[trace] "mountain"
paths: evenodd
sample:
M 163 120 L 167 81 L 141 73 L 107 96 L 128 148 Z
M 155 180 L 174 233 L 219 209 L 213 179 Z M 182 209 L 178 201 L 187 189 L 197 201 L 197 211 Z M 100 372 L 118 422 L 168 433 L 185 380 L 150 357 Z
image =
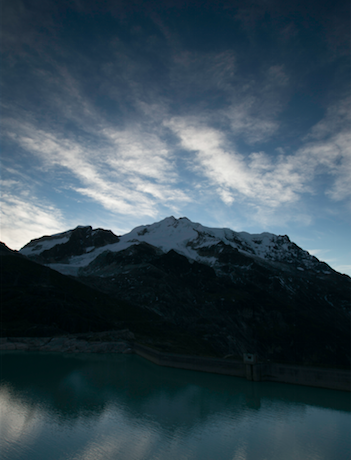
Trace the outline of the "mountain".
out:
M 208 228 L 184 218 L 176 219 L 172 216 L 154 224 L 138 227 L 125 235 L 118 237 L 111 232 L 101 229 L 93 230 L 90 226 L 82 227 L 49 237 L 46 236 L 32 241 L 21 249 L 20 253 L 49 266 L 61 272 L 77 275 L 82 267 L 87 268 L 94 259 L 106 251 L 114 253 L 122 251 L 136 244 L 146 243 L 160 249 L 164 254 L 172 250 L 184 256 L 191 261 L 196 261 L 213 267 L 217 274 L 221 272 L 224 258 L 222 252 L 234 254 L 243 254 L 247 257 L 251 257 L 251 261 L 260 260 L 275 262 L 285 262 L 300 270 L 310 269 L 331 273 L 332 269 L 325 264 L 321 265 L 317 259 L 291 242 L 287 236 L 277 236 L 270 233 L 252 234 L 225 229 Z
M 122 300 L 162 319 L 170 328 L 194 337 L 213 348 L 218 356 L 241 357 L 243 352 L 255 352 L 263 361 L 267 359 L 316 365 L 347 366 L 350 362 L 350 278 L 337 272 L 293 243 L 287 236 L 277 236 L 270 233 L 252 234 L 225 229 L 208 228 L 184 218 L 168 217 L 160 222 L 136 228 L 126 235 L 118 236 L 107 230 L 81 227 L 56 235 L 43 237 L 32 241 L 21 249 L 20 253 L 33 261 L 47 266 L 107 295 L 111 298 Z M 158 344 L 150 333 L 147 340 L 162 349 L 173 351 L 171 339 Z

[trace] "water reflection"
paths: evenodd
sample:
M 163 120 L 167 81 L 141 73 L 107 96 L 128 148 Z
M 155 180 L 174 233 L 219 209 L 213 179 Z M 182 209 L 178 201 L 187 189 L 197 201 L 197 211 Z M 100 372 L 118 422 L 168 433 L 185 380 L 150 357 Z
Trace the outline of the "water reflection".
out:
M 2 459 L 68 459 L 72 460 L 99 459 L 209 459 L 213 458 L 247 460 L 262 458 L 290 460 L 298 458 L 323 460 L 349 458 L 350 401 L 348 393 L 321 389 L 267 382 L 258 383 L 232 377 L 179 370 L 159 367 L 137 356 L 113 355 L 71 355 L 28 353 L 3 353 L 0 395 L 1 438 L 5 441 L 1 451 Z

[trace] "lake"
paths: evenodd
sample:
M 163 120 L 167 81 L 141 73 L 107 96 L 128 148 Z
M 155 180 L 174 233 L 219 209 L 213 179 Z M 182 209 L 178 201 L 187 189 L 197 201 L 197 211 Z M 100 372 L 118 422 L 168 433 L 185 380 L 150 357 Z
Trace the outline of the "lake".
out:
M 20 352 L 3 352 L 1 356 L 0 415 L 0 460 L 164 460 L 183 460 L 193 459 L 206 460 L 349 460 L 351 455 L 350 442 L 351 417 L 350 410 L 350 394 L 346 392 L 270 382 L 252 382 L 234 377 L 160 367 L 136 355 L 73 355 Z

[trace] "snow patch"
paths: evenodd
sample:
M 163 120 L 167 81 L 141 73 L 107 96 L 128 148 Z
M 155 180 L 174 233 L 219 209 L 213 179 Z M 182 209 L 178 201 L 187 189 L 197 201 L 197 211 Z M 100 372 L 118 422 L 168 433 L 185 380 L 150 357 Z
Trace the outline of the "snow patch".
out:
M 59 239 L 57 238 L 51 238 L 47 240 L 40 241 L 36 244 L 32 246 L 31 245 L 20 250 L 20 253 L 27 256 L 28 255 L 38 255 L 44 251 L 53 248 L 54 246 L 63 244 L 68 242 L 69 240 L 69 236 L 65 236 Z

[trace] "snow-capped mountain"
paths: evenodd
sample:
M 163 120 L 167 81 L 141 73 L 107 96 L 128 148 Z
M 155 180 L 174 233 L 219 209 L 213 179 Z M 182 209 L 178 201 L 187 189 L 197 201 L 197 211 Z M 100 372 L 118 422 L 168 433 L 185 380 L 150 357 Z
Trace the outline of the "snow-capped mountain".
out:
M 198 223 L 194 223 L 185 217 L 177 219 L 172 216 L 159 222 L 149 225 L 137 227 L 125 235 L 118 237 L 110 231 L 80 226 L 73 230 L 32 241 L 20 250 L 21 254 L 45 264 L 58 271 L 65 274 L 77 275 L 80 269 L 86 267 L 105 251 L 116 253 L 138 244 L 146 243 L 166 253 L 172 250 L 184 256 L 191 261 L 196 261 L 211 266 L 219 273 L 222 265 L 220 254 L 236 251 L 253 259 L 260 259 L 273 262 L 282 262 L 291 264 L 300 270 L 310 269 L 330 271 L 330 267 L 325 265 L 321 266 L 318 260 L 289 240 L 288 236 L 278 236 L 270 233 L 252 234 L 245 232 L 237 232 L 224 228 L 209 228 Z
M 290 241 L 287 236 L 277 236 L 270 233 L 252 234 L 217 228 L 209 228 L 185 218 L 169 217 L 151 225 L 141 226 L 122 236 L 116 236 L 110 231 L 81 226 L 63 233 L 33 240 L 20 251 L 23 257 L 16 257 L 16 262 L 30 259 L 45 266 L 48 274 L 37 282 L 39 299 L 30 305 L 42 303 L 41 286 L 48 283 L 50 267 L 66 276 L 67 284 L 78 281 L 75 286 L 83 284 L 104 294 L 117 303 L 122 301 L 151 318 L 147 326 L 140 326 L 139 319 L 142 315 L 138 313 L 133 316 L 133 323 L 123 324 L 135 333 L 141 333 L 144 341 L 165 350 L 175 350 L 163 330 L 173 331 L 174 335 L 193 338 L 207 344 L 219 356 L 233 355 L 240 356 L 245 352 L 257 352 L 262 360 L 266 359 L 313 364 L 346 365 L 350 359 L 350 277 L 340 274 Z M 66 301 L 65 292 L 58 297 L 51 285 L 46 295 L 70 316 Z M 93 310 L 97 317 L 108 301 L 97 302 Z M 16 276 L 13 295 L 20 295 Z M 41 316 L 50 319 L 50 313 Z M 22 306 L 22 296 L 18 301 Z

